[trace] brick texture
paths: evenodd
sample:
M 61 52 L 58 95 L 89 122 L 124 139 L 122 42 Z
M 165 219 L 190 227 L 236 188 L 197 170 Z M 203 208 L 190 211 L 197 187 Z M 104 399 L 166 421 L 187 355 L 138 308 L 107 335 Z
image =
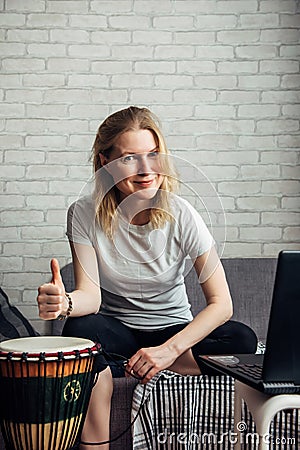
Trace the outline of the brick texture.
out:
M 299 165 L 300 130 L 299 126 L 300 108 L 300 27 L 299 2 L 295 0 L 147 0 L 59 0 L 7 0 L 0 2 L 0 100 L 0 160 L 2 164 L 0 205 L 1 233 L 1 284 L 42 331 L 44 324 L 37 319 L 35 304 L 35 288 L 49 278 L 49 257 L 57 256 L 62 266 L 71 259 L 65 233 L 65 215 L 68 205 L 78 196 L 91 174 L 89 154 L 98 125 L 109 114 L 130 104 L 149 107 L 160 117 L 167 142 L 183 177 L 182 193 L 201 211 L 209 211 L 203 215 L 218 229 L 228 227 L 223 257 L 273 257 L 283 248 L 300 248 L 300 172 Z M 223 239 L 225 232 L 218 233 L 219 240 Z

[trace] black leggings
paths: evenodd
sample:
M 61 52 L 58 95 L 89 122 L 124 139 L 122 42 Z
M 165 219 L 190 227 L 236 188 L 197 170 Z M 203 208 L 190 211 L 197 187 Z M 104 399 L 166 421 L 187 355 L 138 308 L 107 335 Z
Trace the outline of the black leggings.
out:
M 186 327 L 187 323 L 170 326 L 159 330 L 149 331 L 132 329 L 123 324 L 117 319 L 97 313 L 85 316 L 68 319 L 63 330 L 63 335 L 86 338 L 95 342 L 99 342 L 106 353 L 115 353 L 123 356 L 124 360 L 129 358 L 141 348 L 160 345 Z M 198 365 L 200 365 L 198 355 L 215 354 L 255 353 L 257 345 L 257 337 L 253 330 L 246 325 L 236 321 L 229 321 L 218 327 L 205 338 L 193 346 L 191 350 Z M 122 376 L 124 373 L 123 369 L 119 370 L 116 364 L 109 362 L 114 376 Z M 103 367 L 107 365 L 106 361 L 102 360 Z M 204 371 L 202 365 L 200 370 Z

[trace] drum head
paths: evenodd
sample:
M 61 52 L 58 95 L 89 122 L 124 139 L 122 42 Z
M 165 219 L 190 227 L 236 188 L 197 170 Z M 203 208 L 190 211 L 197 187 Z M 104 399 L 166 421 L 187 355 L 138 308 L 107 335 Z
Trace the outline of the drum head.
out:
M 71 352 L 75 350 L 83 350 L 87 348 L 91 348 L 95 345 L 93 341 L 87 339 L 71 337 L 55 336 L 38 336 L 36 337 L 30 337 L 14 339 L 5 341 L 0 344 L 0 351 L 7 352 L 12 352 L 21 353 L 25 352 L 32 353 L 39 353 L 43 352 L 47 353 L 66 352 Z

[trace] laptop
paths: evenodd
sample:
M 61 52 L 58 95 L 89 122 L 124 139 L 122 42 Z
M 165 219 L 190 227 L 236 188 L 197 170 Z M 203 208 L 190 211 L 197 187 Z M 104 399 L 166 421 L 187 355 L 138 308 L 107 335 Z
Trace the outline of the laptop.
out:
M 280 251 L 278 258 L 268 328 L 265 354 L 206 355 L 199 355 L 201 362 L 216 374 L 223 374 L 228 375 L 260 391 L 270 395 L 300 393 L 300 251 Z

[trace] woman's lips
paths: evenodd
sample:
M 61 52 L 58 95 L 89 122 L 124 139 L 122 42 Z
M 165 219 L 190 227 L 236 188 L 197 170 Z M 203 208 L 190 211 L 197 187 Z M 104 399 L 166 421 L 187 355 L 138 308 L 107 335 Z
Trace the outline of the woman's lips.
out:
M 134 183 L 144 187 L 148 187 L 153 183 L 154 179 L 149 180 L 135 181 Z

